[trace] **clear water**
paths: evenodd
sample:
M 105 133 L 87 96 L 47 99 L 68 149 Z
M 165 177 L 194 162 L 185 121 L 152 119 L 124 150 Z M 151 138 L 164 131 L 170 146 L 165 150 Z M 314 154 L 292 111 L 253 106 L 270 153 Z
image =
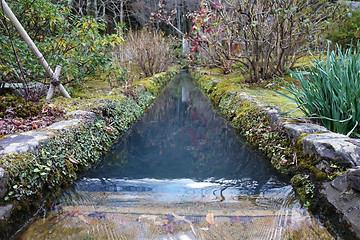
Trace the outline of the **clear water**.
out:
M 158 99 L 143 119 L 134 126 L 126 138 L 115 145 L 112 151 L 105 155 L 103 161 L 91 170 L 57 201 L 51 211 L 47 211 L 18 235 L 16 239 L 207 239 L 332 239 L 329 233 L 299 204 L 287 179 L 282 178 L 263 157 L 248 148 L 228 125 L 213 110 L 209 102 L 194 86 L 188 74 L 182 72 Z

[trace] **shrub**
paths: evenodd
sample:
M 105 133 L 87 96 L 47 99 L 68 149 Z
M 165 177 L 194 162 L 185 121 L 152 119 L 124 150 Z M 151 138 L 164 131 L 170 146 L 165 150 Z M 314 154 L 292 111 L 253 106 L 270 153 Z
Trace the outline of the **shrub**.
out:
M 343 52 L 342 47 L 338 47 L 333 51 L 328 50 L 326 61 L 315 58 L 308 71 L 303 68 L 303 71 L 290 71 L 293 77 L 300 81 L 301 88 L 291 85 L 286 88 L 294 97 L 287 97 L 297 103 L 299 109 L 303 111 L 307 117 L 316 119 L 322 123 L 329 130 L 340 133 L 349 135 L 353 133 L 358 126 L 360 119 L 360 58 L 359 47 L 355 49 L 351 47 Z
M 241 63 L 243 71 L 248 73 L 247 81 L 251 83 L 275 76 L 281 76 L 287 71 L 286 67 L 292 68 L 295 61 L 305 53 L 312 46 L 317 44 L 319 35 L 326 26 L 326 20 L 335 14 L 335 5 L 330 5 L 324 0 L 315 1 L 285 0 L 219 1 L 214 4 L 210 0 L 202 1 L 201 10 L 190 15 L 193 20 L 192 34 L 194 47 L 191 52 L 206 52 L 207 61 L 209 65 L 218 67 L 226 74 L 231 72 L 233 64 Z
M 108 53 L 113 46 L 122 42 L 121 38 L 117 34 L 111 35 L 101 34 L 105 29 L 105 22 L 91 17 L 79 17 L 72 14 L 70 8 L 44 0 L 15 0 L 8 3 L 11 8 L 51 67 L 54 71 L 56 65 L 62 66 L 62 71 L 60 76 L 64 83 L 72 83 L 79 86 L 83 84 L 86 78 L 97 76 L 99 74 L 105 74 L 110 66 L 111 57 Z M 0 82 L 24 83 L 25 87 L 21 94 L 27 99 L 29 98 L 29 92 L 27 88 L 27 84 L 32 81 L 41 82 L 46 82 L 48 77 L 29 48 L 19 34 L 0 10 L 0 12 L 0 60 Z
M 325 38 L 331 41 L 333 46 L 340 45 L 343 47 L 349 47 L 351 44 L 351 42 L 356 41 L 356 35 L 354 34 L 356 31 L 360 26 L 360 12 L 358 11 L 351 11 L 346 15 L 342 21 L 339 21 L 329 25 L 330 26 L 327 33 L 326 32 Z
M 165 71 L 169 67 L 172 62 L 172 51 L 170 39 L 166 38 L 162 32 L 158 30 L 146 27 L 139 31 L 130 31 L 127 36 L 127 40 L 125 48 L 128 50 L 129 59 L 135 63 L 139 69 L 139 71 L 147 77 L 151 76 L 157 73 Z

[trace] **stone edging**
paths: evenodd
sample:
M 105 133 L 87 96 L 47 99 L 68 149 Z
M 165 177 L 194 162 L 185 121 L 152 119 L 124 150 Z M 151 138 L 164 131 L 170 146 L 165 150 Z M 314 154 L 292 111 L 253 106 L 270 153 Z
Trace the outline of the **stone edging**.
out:
M 105 100 L 99 100 L 100 104 L 95 104 L 93 110 L 89 111 L 78 110 L 66 114 L 69 120 L 58 121 L 46 128 L 7 136 L 0 141 L 0 159 L 4 164 L 19 157 L 20 161 L 15 162 L 14 170 L 20 167 L 21 171 L 13 171 L 12 165 L 0 167 L 0 239 L 7 239 L 27 221 L 30 215 L 37 211 L 41 206 L 43 200 L 56 196 L 61 189 L 76 180 L 78 174 L 88 168 L 99 159 L 102 154 L 106 152 L 119 137 L 123 136 L 133 123 L 143 115 L 145 109 L 149 107 L 178 70 L 172 70 L 165 73 L 156 74 L 152 77 L 141 80 L 136 86 L 135 94 L 131 96 L 126 96 L 120 93 L 113 97 Z M 48 161 L 57 153 L 57 164 L 62 161 L 63 165 L 59 167 Z M 25 179 L 17 175 L 24 172 L 28 173 L 30 180 L 24 183 Z M 63 156 L 59 156 L 58 148 L 64 148 Z M 89 145 L 77 144 L 76 139 Z M 90 155 L 81 154 L 82 150 Z M 48 183 L 47 178 L 52 179 L 52 182 Z M 30 157 L 32 161 L 25 161 Z M 93 133 L 89 128 L 96 130 Z M 27 187 L 33 191 L 27 191 Z M 67 139 L 67 135 L 72 137 Z M 33 184 L 38 181 L 38 185 Z
M 196 81 L 200 88 L 211 101 L 215 108 L 219 110 L 221 115 L 236 128 L 241 128 L 246 126 L 237 126 L 233 119 L 247 118 L 240 115 L 252 115 L 251 111 L 239 110 L 250 101 L 251 103 L 250 108 L 258 108 L 265 113 L 270 119 L 270 124 L 271 128 L 278 129 L 286 133 L 286 137 L 295 145 L 301 146 L 302 152 L 307 154 L 305 156 L 314 156 L 318 162 L 315 167 L 325 173 L 329 172 L 333 162 L 350 169 L 347 172 L 329 182 L 320 181 L 323 190 L 319 190 L 319 199 L 326 200 L 334 211 L 327 207 L 326 211 L 336 212 L 337 217 L 334 221 L 343 220 L 347 220 L 351 229 L 355 234 L 347 235 L 347 229 L 338 230 L 344 239 L 348 236 L 360 238 L 360 220 L 359 222 L 360 211 L 360 139 L 352 139 L 344 135 L 331 132 L 324 127 L 319 125 L 294 121 L 287 121 L 283 116 L 279 108 L 267 106 L 256 99 L 243 92 L 231 92 L 221 91 L 220 80 L 213 77 L 205 71 L 198 70 L 192 73 Z M 289 175 L 299 174 L 295 176 L 307 176 L 297 170 Z M 250 137 L 245 136 L 250 143 L 254 143 L 254 138 L 249 134 Z M 254 123 L 253 126 L 247 126 L 247 129 L 255 128 L 258 123 Z M 288 173 L 294 170 L 288 171 L 282 167 L 282 171 Z M 271 158 L 273 165 L 278 166 Z M 221 94 L 216 93 L 216 91 L 221 92 Z M 346 224 L 341 223 L 338 225 L 344 225 Z M 292 183 L 297 182 L 292 180 Z

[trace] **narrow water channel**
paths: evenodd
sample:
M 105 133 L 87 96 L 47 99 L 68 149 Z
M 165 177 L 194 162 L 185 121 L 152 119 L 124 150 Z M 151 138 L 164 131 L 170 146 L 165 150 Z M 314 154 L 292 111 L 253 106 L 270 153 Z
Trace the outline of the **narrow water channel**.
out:
M 175 239 L 183 240 L 192 239 L 217 239 L 221 240 L 258 239 L 333 239 L 323 226 L 300 205 L 287 179 L 280 176 L 264 158 L 241 143 L 240 139 L 230 127 L 213 110 L 208 100 L 195 88 L 189 75 L 182 72 L 167 88 L 141 121 L 133 127 L 126 138 L 120 141 L 103 159 L 100 163 L 88 172 L 54 204 L 52 210 L 45 212 L 15 239 Z

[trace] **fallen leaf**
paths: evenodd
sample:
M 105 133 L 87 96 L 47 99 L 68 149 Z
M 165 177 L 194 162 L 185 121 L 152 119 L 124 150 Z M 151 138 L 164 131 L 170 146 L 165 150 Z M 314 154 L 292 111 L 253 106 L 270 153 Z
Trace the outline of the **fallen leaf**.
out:
M 206 215 L 206 221 L 209 223 L 207 224 L 214 225 L 215 224 L 214 220 L 214 216 L 213 213 L 210 213 Z
M 176 230 L 174 228 L 171 224 L 167 224 L 162 226 L 166 233 L 172 233 Z
M 86 223 L 88 223 L 87 219 L 84 219 L 86 218 L 82 215 L 78 215 L 78 218 L 82 221 Z
M 48 104 L 48 107 L 52 108 L 56 108 L 57 106 L 53 104 Z

